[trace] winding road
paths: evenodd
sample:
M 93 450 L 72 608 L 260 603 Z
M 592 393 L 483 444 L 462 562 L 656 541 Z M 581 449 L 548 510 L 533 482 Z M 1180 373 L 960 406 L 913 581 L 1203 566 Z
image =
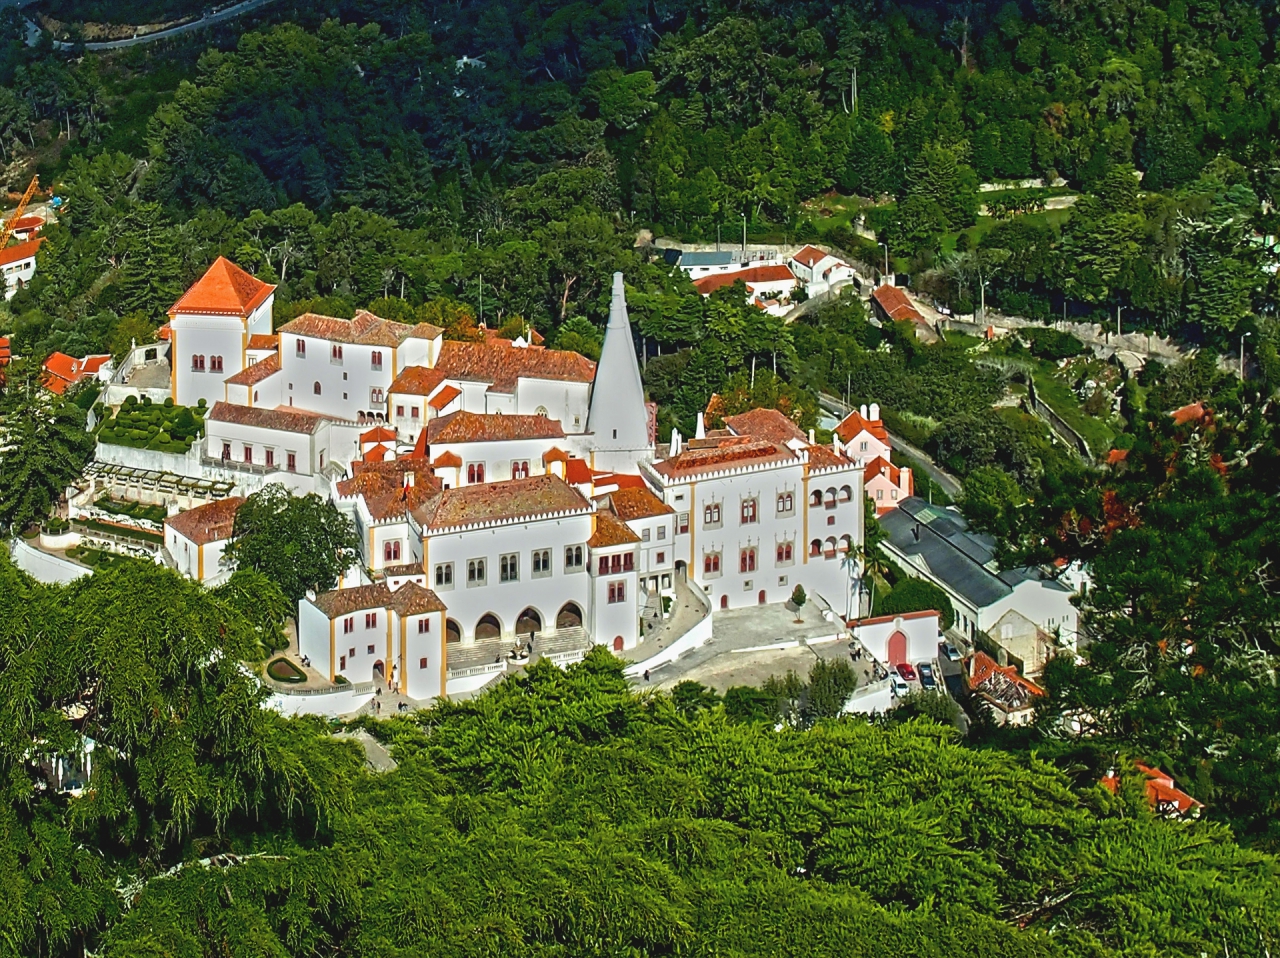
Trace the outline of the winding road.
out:
M 83 49 L 92 52 L 103 52 L 122 49 L 173 37 L 221 23 L 267 5 L 274 0 L 241 0 L 241 2 L 212 13 L 208 13 L 196 20 L 166 29 L 118 40 L 87 42 L 83 44 Z M 28 46 L 35 46 L 40 40 L 42 31 L 34 21 L 27 19 L 27 41 Z M 0 8 L 10 6 L 21 8 L 27 6 L 30 0 L 0 0 Z M 77 44 L 56 40 L 52 42 L 56 49 L 65 50 L 76 48 Z

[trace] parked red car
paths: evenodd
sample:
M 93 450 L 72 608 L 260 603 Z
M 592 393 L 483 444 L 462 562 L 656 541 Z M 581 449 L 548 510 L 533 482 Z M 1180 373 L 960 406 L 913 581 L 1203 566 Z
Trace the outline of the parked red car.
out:
M 911 664 L 903 663 L 896 666 L 896 671 L 904 680 L 913 681 L 917 678 L 916 673 Z

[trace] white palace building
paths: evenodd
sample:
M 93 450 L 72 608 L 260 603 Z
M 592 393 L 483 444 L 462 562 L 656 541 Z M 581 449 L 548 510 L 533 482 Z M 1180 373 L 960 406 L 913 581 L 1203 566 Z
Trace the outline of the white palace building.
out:
M 492 667 L 492 643 L 536 639 L 541 654 L 579 655 L 592 642 L 624 654 L 640 641 L 640 618 L 683 577 L 705 593 L 713 611 L 785 601 L 798 583 L 844 614 L 853 582 L 852 560 L 863 535 L 863 460 L 840 444 L 818 445 L 779 412 L 761 409 L 726 418 L 723 427 L 655 447 L 655 409 L 646 403 L 620 273 L 614 275 L 611 307 L 600 360 L 489 334 L 480 342 L 447 341 L 438 326 L 394 323 L 362 310 L 352 320 L 305 314 L 272 331 L 273 288 L 220 257 L 170 310 L 172 391 L 176 404 L 209 406 L 200 461 L 206 477 L 231 481 L 243 496 L 273 482 L 331 498 L 356 524 L 364 562 L 335 591 L 303 600 L 298 617 L 299 651 L 328 680 L 363 683 L 378 675 L 407 695 L 423 701 L 455 691 L 453 677 Z M 228 524 L 183 514 L 174 526 L 198 530 L 201 543 Z M 182 566 L 191 574 L 211 579 L 216 561 Z

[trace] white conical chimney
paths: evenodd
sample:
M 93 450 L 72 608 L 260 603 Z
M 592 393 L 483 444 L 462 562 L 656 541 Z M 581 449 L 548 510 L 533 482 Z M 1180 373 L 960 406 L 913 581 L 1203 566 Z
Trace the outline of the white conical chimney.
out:
M 609 318 L 592 388 L 587 425 L 598 468 L 620 471 L 633 471 L 637 460 L 651 458 L 652 452 L 649 437 L 649 421 L 637 357 L 627 310 L 622 272 L 615 272 Z
M 811 428 L 808 432 L 808 441 L 810 445 L 815 444 L 815 430 Z
M 706 439 L 706 434 L 704 416 L 703 412 L 699 411 L 697 415 L 697 422 L 695 435 L 694 439 Z
M 868 408 L 866 404 L 860 406 L 859 412 L 861 417 L 865 419 L 868 418 Z
M 880 421 L 880 408 L 877 402 L 870 405 L 870 410 L 869 417 L 871 421 Z
M 674 428 L 672 430 L 670 443 L 669 456 L 674 457 L 679 455 L 681 446 L 681 438 L 678 429 Z

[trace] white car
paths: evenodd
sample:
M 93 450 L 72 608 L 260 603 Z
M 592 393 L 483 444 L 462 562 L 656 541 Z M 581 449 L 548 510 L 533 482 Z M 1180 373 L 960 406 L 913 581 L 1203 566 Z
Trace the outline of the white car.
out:
M 906 696 L 910 692 L 910 688 L 907 682 L 894 672 L 889 677 L 891 692 L 894 697 L 901 698 Z

